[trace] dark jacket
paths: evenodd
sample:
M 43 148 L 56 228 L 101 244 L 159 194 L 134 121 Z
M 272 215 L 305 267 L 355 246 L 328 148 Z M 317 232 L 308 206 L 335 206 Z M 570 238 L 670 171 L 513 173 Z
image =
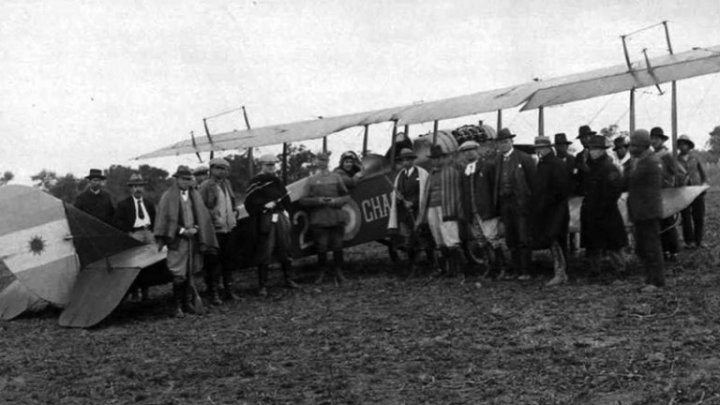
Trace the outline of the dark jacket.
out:
M 646 150 L 640 157 L 633 159 L 633 163 L 627 176 L 628 182 L 628 197 L 627 201 L 628 213 L 631 221 L 635 222 L 656 219 L 662 219 L 662 202 L 661 191 L 663 180 L 662 164 L 658 156 L 654 155 L 651 150 Z
M 589 167 L 588 163 L 590 159 L 589 153 L 589 149 L 584 149 L 575 155 L 574 160 L 573 179 L 574 187 L 573 194 L 582 196 L 584 191 L 584 179 L 589 171 Z
M 522 213 L 530 214 L 531 210 L 533 192 L 535 189 L 535 184 L 536 170 L 535 163 L 529 155 L 515 148 L 511 153 L 507 161 L 504 161 L 505 157 L 503 153 L 498 153 L 495 163 L 496 172 L 495 177 L 495 192 L 492 194 L 495 201 L 495 206 L 498 207 L 501 192 L 503 169 L 507 168 L 512 171 L 510 175 L 512 184 L 513 195 L 513 199 L 518 205 Z
M 707 178 L 703 166 L 698 157 L 694 152 L 690 152 L 684 155 L 678 155 L 678 162 L 684 169 L 687 174 L 687 178 L 684 185 L 695 186 L 707 183 Z
M 75 206 L 77 208 L 108 224 L 113 224 L 114 214 L 114 208 L 110 194 L 104 190 L 100 190 L 98 194 L 94 193 L 88 188 L 76 197 Z
M 270 232 L 272 223 L 272 214 L 282 210 L 290 212 L 291 206 L 291 200 L 288 191 L 280 178 L 273 174 L 266 174 L 262 173 L 253 177 L 249 183 L 245 200 L 244 205 L 253 223 L 253 227 L 256 232 L 263 234 Z M 270 211 L 266 210 L 265 205 L 270 202 L 275 202 L 278 204 L 274 210 Z
M 627 245 L 627 236 L 623 220 L 618 207 L 617 202 L 621 194 L 622 182 L 620 171 L 608 155 L 604 155 L 597 159 L 588 159 L 588 167 L 589 171 L 585 174 L 582 188 L 584 196 L 581 208 L 581 245 L 589 250 L 602 249 L 609 249 L 614 250 L 619 249 Z
M 569 209 L 568 205 L 570 176 L 565 163 L 552 153 L 539 159 L 537 167 L 537 190 L 533 197 L 532 216 L 533 241 L 537 248 L 547 248 L 555 239 L 564 241 L 568 231 L 569 215 Z
M 137 205 L 133 196 L 129 196 L 129 197 L 119 202 L 116 208 L 114 218 L 114 225 L 119 229 L 125 232 L 132 233 L 136 217 Z M 156 213 L 154 204 L 143 197 L 143 201 L 150 220 L 150 230 L 153 227 Z
M 344 225 L 347 220 L 346 214 L 342 211 L 342 206 L 349 202 L 350 198 L 347 190 L 341 177 L 334 173 L 330 172 L 326 173 L 318 173 L 308 178 L 305 186 L 304 197 L 299 200 L 301 206 L 306 207 L 310 213 L 310 225 L 318 227 L 334 227 Z
M 482 220 L 487 220 L 498 216 L 499 215 L 494 196 L 495 190 L 495 166 L 494 162 L 479 159 L 475 164 L 474 170 L 470 173 L 467 166 L 460 172 L 461 176 L 461 195 L 464 220 L 470 222 L 474 212 L 478 214 Z
M 568 195 L 574 194 L 577 188 L 575 182 L 574 176 L 575 168 L 575 157 L 566 152 L 561 155 L 558 153 L 557 157 L 564 165 L 566 169 L 568 181 L 567 185 L 569 189 L 568 191 Z

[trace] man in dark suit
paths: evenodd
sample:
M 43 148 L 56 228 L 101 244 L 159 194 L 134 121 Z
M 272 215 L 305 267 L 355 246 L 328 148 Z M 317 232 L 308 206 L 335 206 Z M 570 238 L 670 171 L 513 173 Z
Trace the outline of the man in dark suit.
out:
M 617 203 L 622 191 L 622 180 L 620 172 L 606 152 L 608 147 L 605 136 L 593 135 L 587 144 L 590 156 L 588 163 L 589 170 L 584 177 L 583 184 L 583 193 L 584 197 L 581 207 L 581 245 L 585 247 L 590 264 L 591 275 L 600 277 L 600 265 L 603 252 L 607 252 L 611 259 L 614 271 L 625 272 L 625 263 L 621 249 L 627 245 L 627 236 L 622 218 Z
M 664 132 L 661 127 L 653 127 L 650 132 L 650 140 L 652 148 L 662 164 L 663 184 L 663 188 L 669 188 L 681 186 L 683 185 L 679 179 L 683 178 L 680 171 L 684 170 L 678 165 L 677 161 L 669 150 L 664 144 L 669 138 Z M 677 255 L 679 251 L 679 236 L 676 225 L 676 217 L 672 216 L 661 220 L 661 240 L 665 259 L 672 262 L 677 261 Z
M 568 201 L 570 176 L 564 163 L 553 153 L 551 141 L 549 137 L 540 136 L 535 138 L 534 145 L 539 159 L 537 167 L 537 188 L 533 199 L 534 201 L 532 214 L 533 226 L 533 241 L 536 248 L 544 249 L 550 248 L 553 256 L 555 275 L 546 285 L 553 286 L 567 282 L 567 276 L 565 271 L 567 266 L 566 255 L 566 243 L 568 232 L 569 212 Z
M 590 169 L 588 163 L 590 159 L 590 151 L 588 147 L 588 143 L 592 136 L 598 134 L 587 125 L 584 125 L 579 127 L 577 139 L 579 139 L 584 149 L 575 155 L 575 167 L 573 171 L 574 181 L 573 183 L 575 188 L 572 193 L 575 195 L 583 195 L 583 185 L 584 179 L 587 175 Z
M 506 245 L 510 249 L 513 265 L 513 273 L 520 273 L 519 280 L 530 280 L 529 270 L 531 263 L 531 240 L 530 219 L 533 194 L 535 187 L 536 170 L 535 163 L 531 157 L 525 153 L 513 148 L 513 140 L 515 136 L 508 128 L 503 128 L 498 133 L 496 140 L 498 153 L 495 164 L 496 174 L 494 198 L 500 212 L 500 216 L 505 228 Z
M 153 233 L 153 227 L 155 216 L 155 208 L 153 204 L 143 198 L 144 192 L 144 188 L 147 183 L 140 174 L 132 174 L 127 184 L 130 188 L 131 194 L 129 197 L 119 202 L 116 209 L 113 222 L 117 228 L 127 233 L 136 240 L 148 244 L 155 244 L 155 239 Z M 147 286 L 140 286 L 142 302 L 149 300 L 149 290 Z M 132 288 L 133 296 L 134 300 L 138 298 L 137 289 Z
M 650 148 L 650 134 L 645 130 L 640 129 L 635 131 L 630 138 L 629 150 L 634 159 L 627 176 L 629 187 L 627 204 L 629 216 L 634 225 L 637 253 L 643 264 L 646 273 L 645 286 L 640 291 L 651 292 L 665 285 L 663 256 L 660 233 L 660 225 L 662 217 L 662 199 L 661 195 L 662 181 L 662 165 L 659 158 Z
M 89 182 L 88 188 L 78 195 L 75 202 L 75 207 L 108 224 L 113 224 L 114 208 L 110 194 L 102 189 L 104 181 L 106 178 L 99 169 L 90 169 L 90 173 L 86 178 Z

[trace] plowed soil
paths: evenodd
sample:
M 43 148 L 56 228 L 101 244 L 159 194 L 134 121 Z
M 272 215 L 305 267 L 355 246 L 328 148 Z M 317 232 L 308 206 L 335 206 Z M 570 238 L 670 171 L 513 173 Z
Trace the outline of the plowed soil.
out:
M 720 192 L 708 194 L 707 249 L 682 251 L 678 263 L 667 263 L 668 287 L 658 293 L 641 294 L 642 276 L 637 262 L 632 260 L 630 274 L 610 283 L 587 278 L 583 258 L 571 259 L 571 283 L 560 287 L 543 287 L 550 276 L 547 262 L 539 260 L 537 277 L 528 282 L 489 281 L 472 278 L 461 285 L 457 279 L 398 278 L 383 247 L 371 244 L 353 249 L 347 254 L 349 283 L 338 288 L 331 284 L 314 287 L 311 264 L 301 272 L 302 290 L 283 290 L 276 270 L 268 299 L 255 296 L 255 275 L 249 271 L 242 273 L 241 300 L 210 309 L 204 316 L 190 315 L 182 320 L 168 317 L 169 288 L 154 287 L 151 303 L 125 302 L 99 326 L 88 330 L 64 329 L 56 325 L 57 311 L 47 310 L 0 324 L 0 404 L 348 404 L 720 404 L 720 273 L 718 267 L 720 207 Z

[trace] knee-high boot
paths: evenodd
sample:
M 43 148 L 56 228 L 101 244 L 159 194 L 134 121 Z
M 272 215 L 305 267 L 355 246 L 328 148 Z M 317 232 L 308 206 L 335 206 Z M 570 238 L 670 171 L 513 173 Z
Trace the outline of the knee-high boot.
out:
M 183 318 L 186 316 L 185 315 L 182 309 L 183 303 L 185 298 L 185 294 L 184 281 L 174 280 L 172 285 L 173 289 L 172 308 L 172 317 Z
M 337 250 L 333 252 L 333 266 L 336 282 L 341 284 L 347 282 L 347 279 L 344 277 L 342 268 L 343 266 L 343 250 Z
M 263 296 L 263 297 L 268 295 L 267 291 L 268 269 L 268 264 L 262 264 L 258 266 L 258 295 Z
M 493 272 L 497 265 L 496 261 L 497 261 L 496 255 L 494 250 L 489 243 L 483 246 L 483 250 L 485 254 L 486 258 L 486 269 L 481 278 L 486 278 Z
M 319 274 L 316 280 L 315 279 L 315 284 L 320 284 L 323 282 L 327 269 L 327 253 L 325 252 L 320 252 L 322 253 L 318 253 L 318 262 Z
M 205 274 L 206 292 L 209 300 L 212 305 L 221 305 L 222 301 L 219 295 L 219 270 L 218 266 L 213 265 L 205 267 Z
M 567 282 L 566 268 L 567 266 L 564 250 L 558 242 L 553 242 L 551 246 L 551 250 L 553 258 L 554 272 L 554 276 L 546 285 L 547 287 L 563 284 Z
M 296 289 L 300 287 L 293 279 L 293 273 L 292 262 L 288 261 L 282 263 L 281 266 L 284 278 L 286 288 Z
M 240 299 L 233 290 L 234 284 L 232 271 L 223 267 L 222 272 L 224 291 L 224 296 L 225 300 L 232 301 Z

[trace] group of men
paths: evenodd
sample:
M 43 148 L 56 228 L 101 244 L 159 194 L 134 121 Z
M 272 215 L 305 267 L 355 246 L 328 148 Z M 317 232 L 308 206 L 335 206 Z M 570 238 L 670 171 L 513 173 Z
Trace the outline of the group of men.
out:
M 476 239 L 488 262 L 488 274 L 493 271 L 498 279 L 529 280 L 532 249 L 551 249 L 555 262 L 555 274 L 547 284 L 553 286 L 567 282 L 566 263 L 568 249 L 569 197 L 584 196 L 580 212 L 581 246 L 585 248 L 591 275 L 606 279 L 625 270 L 623 250 L 628 244 L 627 230 L 618 206 L 618 199 L 623 191 L 628 191 L 628 211 L 635 233 L 636 251 L 645 268 L 645 291 L 664 287 L 664 260 L 676 260 L 679 242 L 674 218 L 663 218 L 661 188 L 704 184 L 706 180 L 702 165 L 691 151 L 695 146 L 688 136 L 681 136 L 677 143 L 680 153 L 676 160 L 664 145 L 668 138 L 660 127 L 636 131 L 628 138 L 615 139 L 612 154 L 608 153 L 608 140 L 585 124 L 577 132 L 584 149 L 573 157 L 568 152 L 569 142 L 565 133 L 556 134 L 553 141 L 548 137 L 540 136 L 533 139 L 536 158 L 513 147 L 514 134 L 507 128 L 500 130 L 494 140 L 484 133 L 476 140 L 467 140 L 460 145 L 456 154 L 437 145 L 432 145 L 429 157 L 433 166 L 429 172 L 415 164 L 416 154 L 410 148 L 401 150 L 398 155 L 402 168 L 396 177 L 388 227 L 403 236 L 410 275 L 416 271 L 416 258 L 424 226 L 428 227 L 437 250 L 425 249 L 438 274 L 459 275 L 464 282 L 460 252 L 463 240 Z M 702 194 L 682 215 L 686 248 L 702 247 L 704 203 Z M 603 256 L 610 258 L 610 271 L 600 271 Z
M 173 175 L 174 181 L 168 190 L 164 192 L 156 208 L 152 203 L 143 198 L 146 181 L 138 174 L 133 174 L 127 184 L 130 190 L 130 196 L 119 202 L 115 209 L 110 194 L 102 188 L 105 177 L 99 169 L 92 169 L 86 178 L 89 182 L 88 188 L 77 196 L 75 206 L 102 221 L 118 228 L 140 242 L 157 245 L 159 250 L 167 247 L 167 266 L 173 278 L 173 316 L 183 317 L 186 312 L 202 312 L 202 302 L 191 276 L 202 270 L 204 274 L 207 299 L 212 306 L 237 299 L 234 289 L 233 271 L 239 266 L 238 235 L 232 235 L 238 224 L 238 205 L 235 200 L 235 193 L 228 177 L 230 165 L 226 158 L 211 159 L 208 167 L 201 166 L 192 171 L 186 166 L 179 166 Z M 283 182 L 276 174 L 277 158 L 271 154 L 259 157 L 260 172 L 249 181 L 244 204 L 249 216 L 250 234 L 239 236 L 252 241 L 252 247 L 244 253 L 246 261 L 255 265 L 258 270 L 258 294 L 267 297 L 268 271 L 272 260 L 280 262 L 286 288 L 299 288 L 292 276 L 290 202 L 289 193 Z M 347 152 L 341 156 L 339 167 L 332 172 L 328 170 L 329 154 L 319 153 L 314 159 L 315 173 L 309 178 L 300 203 L 309 213 L 309 219 L 319 260 L 319 273 L 316 283 L 322 283 L 326 277 L 333 278 L 336 284 L 346 281 L 342 271 L 343 259 L 343 233 L 346 220 L 342 207 L 348 200 L 349 192 L 363 175 L 362 167 L 356 154 Z M 141 291 L 142 299 L 148 299 L 147 287 L 140 287 L 139 291 L 133 288 L 133 296 Z M 333 254 L 332 266 L 327 266 L 327 254 L 331 250 Z

